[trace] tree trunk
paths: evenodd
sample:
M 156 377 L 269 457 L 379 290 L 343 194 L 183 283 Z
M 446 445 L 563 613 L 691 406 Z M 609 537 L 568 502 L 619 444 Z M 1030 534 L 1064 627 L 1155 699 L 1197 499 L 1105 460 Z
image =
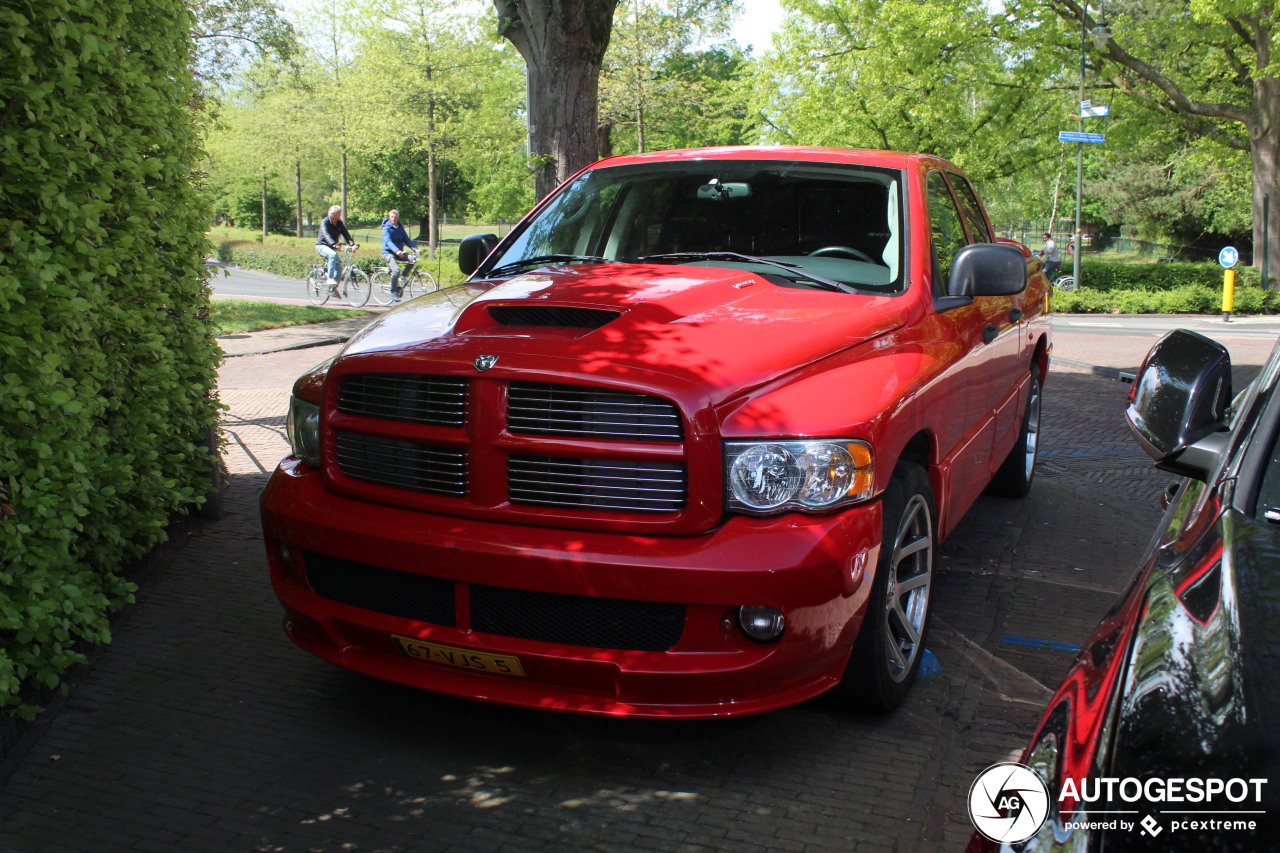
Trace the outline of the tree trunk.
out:
M 301 171 L 300 160 L 295 160 L 295 188 L 296 196 L 295 207 L 296 237 L 300 239 L 303 237 L 302 192 L 301 181 Z
M 434 141 L 428 151 L 428 218 L 429 222 L 428 243 L 428 257 L 431 261 L 436 259 L 439 240 L 439 221 L 437 205 L 437 194 L 436 157 Z
M 602 61 L 610 39 L 614 11 L 619 0 L 493 0 L 499 19 L 499 32 L 514 45 L 526 61 L 530 160 L 535 172 L 535 193 L 541 199 L 576 171 L 598 159 L 598 84 Z
M 1280 220 L 1275 210 L 1280 188 L 1280 78 L 1271 77 L 1255 79 L 1255 99 L 1263 118 L 1250 128 L 1250 144 L 1252 167 L 1253 252 L 1252 265 L 1262 268 L 1264 253 L 1268 256 L 1267 275 L 1272 281 L 1262 283 L 1270 288 L 1277 279 L 1275 272 L 1277 253 L 1280 249 Z M 1264 216 L 1264 210 L 1269 206 L 1268 215 Z

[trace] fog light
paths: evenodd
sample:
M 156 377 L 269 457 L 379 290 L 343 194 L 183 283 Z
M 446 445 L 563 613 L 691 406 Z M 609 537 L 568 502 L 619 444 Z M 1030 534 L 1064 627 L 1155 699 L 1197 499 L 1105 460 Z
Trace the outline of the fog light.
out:
M 785 615 L 774 607 L 756 605 L 756 606 L 739 606 L 737 619 L 739 627 L 748 638 L 760 642 L 774 642 L 782 636 L 785 628 Z
M 293 568 L 293 551 L 285 544 L 280 542 L 278 550 L 280 558 L 286 568 L 292 570 Z

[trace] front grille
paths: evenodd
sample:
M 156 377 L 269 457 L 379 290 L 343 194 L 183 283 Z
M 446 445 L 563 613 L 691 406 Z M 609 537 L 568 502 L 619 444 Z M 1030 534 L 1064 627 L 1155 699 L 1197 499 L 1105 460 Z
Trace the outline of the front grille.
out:
M 510 326 L 534 326 L 572 328 L 591 330 L 600 328 L 618 317 L 618 312 L 605 310 L 551 306 L 494 306 L 489 309 L 490 316 L 500 324 Z
M 685 471 L 680 464 L 626 460 L 588 460 L 538 456 L 513 456 L 508 459 L 508 488 L 510 500 L 517 504 L 639 512 L 672 512 L 681 510 L 686 503 L 687 485 Z
M 570 385 L 522 382 L 514 382 L 510 384 L 508 404 L 508 428 L 514 433 L 643 441 L 680 441 L 683 437 L 682 421 L 675 405 L 663 399 L 641 394 Z
M 456 627 L 455 584 L 451 581 L 378 567 L 312 552 L 305 552 L 304 561 L 308 583 L 317 594 L 327 599 L 364 609 L 412 620 L 450 627 Z
M 678 604 L 558 594 L 479 585 L 471 587 L 471 610 L 473 631 L 551 643 L 622 650 L 665 651 L 678 644 L 685 620 L 685 607 Z
M 356 374 L 344 378 L 339 391 L 337 404 L 338 412 L 380 419 L 444 426 L 462 426 L 465 422 L 467 387 L 467 380 L 459 378 L 411 374 Z
M 336 437 L 338 466 L 346 476 L 383 485 L 431 494 L 460 497 L 466 495 L 467 479 L 465 453 L 457 448 L 428 445 L 414 442 L 348 432 L 337 432 Z

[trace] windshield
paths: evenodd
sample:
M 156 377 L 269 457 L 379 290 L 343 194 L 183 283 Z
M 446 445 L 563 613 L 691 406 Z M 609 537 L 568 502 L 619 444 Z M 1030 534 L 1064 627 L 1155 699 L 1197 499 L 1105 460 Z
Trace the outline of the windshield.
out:
M 522 263 L 591 261 L 695 264 L 750 269 L 779 284 L 806 283 L 806 276 L 885 293 L 902 289 L 902 270 L 901 173 L 890 169 L 788 161 L 691 160 L 687 162 L 601 167 L 582 174 L 520 231 L 509 248 L 491 260 L 486 270 L 519 269 Z M 770 264 L 753 263 L 754 257 L 774 262 Z

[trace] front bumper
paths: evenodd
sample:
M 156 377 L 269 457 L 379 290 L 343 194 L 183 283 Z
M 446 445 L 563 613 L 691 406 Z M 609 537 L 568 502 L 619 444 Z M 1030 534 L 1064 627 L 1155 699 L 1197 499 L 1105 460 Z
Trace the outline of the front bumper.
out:
M 631 716 L 700 718 L 758 713 L 797 703 L 833 687 L 841 676 L 866 605 L 883 527 L 877 501 L 831 516 L 733 517 L 708 534 L 690 537 L 660 537 L 597 531 L 574 531 L 450 517 L 356 501 L 326 490 L 317 471 L 288 456 L 272 476 L 260 502 L 272 584 L 286 611 L 285 631 L 302 647 L 334 663 L 373 676 L 437 692 L 524 707 Z M 673 645 L 665 649 L 609 648 L 479 631 L 480 614 L 472 612 L 473 591 L 506 591 L 538 603 L 566 601 L 574 606 L 602 598 L 623 608 L 641 601 L 679 606 L 683 624 Z M 401 584 L 381 598 L 395 606 L 369 605 L 362 594 L 320 596 L 308 577 L 308 559 L 313 566 L 338 564 L 358 588 L 384 578 L 409 580 L 408 589 L 445 587 L 451 613 L 439 619 L 398 604 L 405 596 Z M 394 635 L 488 656 L 519 659 L 524 677 L 428 662 L 403 654 Z M 788 625 L 780 641 L 764 645 L 743 637 L 733 618 L 738 605 L 769 605 L 784 611 Z M 557 619 L 551 611 L 520 614 L 520 619 Z

